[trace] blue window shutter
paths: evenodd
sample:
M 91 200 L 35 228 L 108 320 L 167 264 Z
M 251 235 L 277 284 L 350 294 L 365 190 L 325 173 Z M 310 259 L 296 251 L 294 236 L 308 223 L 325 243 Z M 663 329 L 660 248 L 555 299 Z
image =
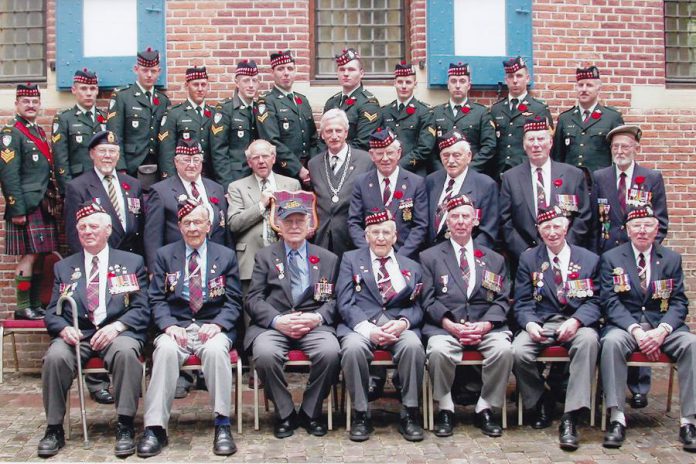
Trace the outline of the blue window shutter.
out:
M 111 88 L 123 86 L 135 82 L 135 76 L 132 70 L 137 56 L 107 57 L 83 57 L 83 0 L 57 0 L 56 5 L 56 69 L 58 89 L 66 89 L 72 86 L 74 72 L 78 69 L 87 68 L 97 72 L 100 88 Z M 159 50 L 161 71 L 157 84 L 163 87 L 166 83 L 166 47 L 165 24 L 165 0 L 137 0 L 138 50 L 143 50 L 149 47 Z M 97 36 L 94 40 L 100 40 Z
M 472 69 L 472 76 L 473 86 L 477 88 L 495 88 L 498 82 L 503 81 L 503 73 L 502 62 L 510 57 L 519 55 L 526 60 L 531 74 L 533 72 L 532 51 L 532 0 L 506 0 L 506 56 L 488 56 L 484 57 L 472 56 L 457 56 L 454 52 L 454 0 L 427 0 L 427 67 L 428 83 L 430 87 L 447 86 L 447 70 L 450 62 L 462 62 L 469 63 Z

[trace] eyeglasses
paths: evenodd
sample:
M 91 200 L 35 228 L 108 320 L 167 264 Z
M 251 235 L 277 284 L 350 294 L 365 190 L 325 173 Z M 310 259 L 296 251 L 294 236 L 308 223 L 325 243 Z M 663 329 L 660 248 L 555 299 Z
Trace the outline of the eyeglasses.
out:
M 194 156 L 192 157 L 178 155 L 174 157 L 180 162 L 186 165 L 188 164 L 197 165 L 201 164 L 203 160 L 204 159 L 200 156 Z

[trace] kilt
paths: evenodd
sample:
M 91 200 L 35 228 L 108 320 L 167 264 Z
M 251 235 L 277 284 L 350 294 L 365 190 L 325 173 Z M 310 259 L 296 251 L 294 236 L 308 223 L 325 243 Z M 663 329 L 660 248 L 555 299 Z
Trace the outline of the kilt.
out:
M 27 217 L 27 223 L 23 226 L 19 226 L 12 223 L 11 220 L 6 220 L 5 254 L 10 255 L 18 255 L 22 256 L 28 254 L 49 253 L 57 250 L 58 242 L 58 236 L 55 219 L 43 211 L 43 207 L 39 206 L 31 213 Z

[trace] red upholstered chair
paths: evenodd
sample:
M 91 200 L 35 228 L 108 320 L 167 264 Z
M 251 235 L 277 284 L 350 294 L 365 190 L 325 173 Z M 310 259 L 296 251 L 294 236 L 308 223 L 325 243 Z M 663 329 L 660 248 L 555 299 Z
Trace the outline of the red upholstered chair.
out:
M 308 355 L 301 350 L 289 350 L 284 367 L 290 367 L 297 366 L 310 367 L 312 364 Z M 254 429 L 259 431 L 259 377 L 252 362 L 251 369 L 254 376 Z M 329 392 L 328 399 L 328 407 L 327 422 L 328 430 L 333 430 L 333 411 L 334 387 Z
M 21 320 L 8 319 L 0 321 L 0 383 L 3 383 L 4 359 L 4 336 L 10 336 L 15 368 L 15 372 L 19 372 L 19 362 L 15 334 L 22 334 L 36 333 L 41 334 L 47 334 L 47 330 L 43 320 Z
M 627 358 L 627 367 L 669 367 L 668 394 L 666 409 L 666 412 L 670 412 L 673 394 L 674 374 L 676 370 L 676 363 L 668 356 L 660 351 L 658 361 L 652 361 L 648 359 L 646 355 L 639 351 L 633 353 Z M 606 431 L 607 411 L 604 396 L 602 397 L 602 407 L 601 430 Z
M 424 381 L 426 384 L 425 396 L 424 397 L 428 405 L 427 409 L 428 415 L 427 429 L 434 430 L 434 401 L 432 387 L 430 380 L 430 376 L 426 374 Z M 471 350 L 464 350 L 460 361 L 455 364 L 458 366 L 482 366 L 484 359 L 479 351 Z M 503 400 L 502 413 L 502 425 L 503 429 L 507 429 L 507 412 L 506 399 L 504 396 Z
M 568 350 L 564 347 L 559 345 L 551 345 L 542 350 L 540 354 L 537 357 L 537 362 L 549 363 L 560 362 L 570 362 L 570 358 Z M 595 375 L 592 382 L 591 392 L 590 425 L 595 426 L 595 410 L 598 374 L 598 369 L 595 369 Z M 518 425 L 523 425 L 523 413 L 524 409 L 522 395 L 518 393 Z

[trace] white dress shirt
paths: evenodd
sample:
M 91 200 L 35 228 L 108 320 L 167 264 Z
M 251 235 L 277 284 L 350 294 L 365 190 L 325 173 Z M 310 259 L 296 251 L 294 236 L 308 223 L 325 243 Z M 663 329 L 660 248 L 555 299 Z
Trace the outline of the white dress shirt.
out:
M 566 241 L 563 247 L 560 252 L 556 256 L 547 246 L 547 251 L 549 259 L 553 267 L 554 263 L 553 262 L 555 257 L 558 257 L 559 261 L 558 265 L 561 271 L 563 282 L 567 282 L 568 268 L 569 270 L 571 251 Z
M 98 261 L 99 287 L 99 305 L 93 313 L 94 325 L 99 326 L 105 319 L 107 314 L 106 309 L 106 298 L 107 286 L 109 259 L 109 247 L 105 246 L 100 252 L 96 254 Z M 86 288 L 88 287 L 92 276 L 90 274 L 92 267 L 92 260 L 95 255 L 93 255 L 85 250 L 84 253 L 85 257 L 84 261 L 84 265 L 86 280 Z
M 550 186 L 551 182 L 551 162 L 550 158 L 541 166 L 544 186 L 544 191 L 547 207 L 551 205 L 552 201 L 551 196 L 551 190 Z M 538 167 L 530 163 L 532 178 L 532 185 L 535 211 L 538 211 L 537 180 L 537 169 Z
M 127 211 L 125 203 L 124 196 L 120 181 L 119 181 L 117 172 L 115 169 L 112 174 L 112 181 L 116 194 L 118 204 L 118 208 L 120 211 L 121 220 L 120 221 L 122 226 L 125 231 L 126 227 L 126 219 Z M 98 169 L 94 168 L 94 169 L 102 184 L 107 194 L 105 201 L 112 202 L 108 196 L 108 183 L 105 179 L 105 175 L 101 173 Z
M 463 247 L 450 237 L 450 241 L 454 249 L 457 263 L 460 264 L 461 256 L 462 247 L 466 252 L 467 263 L 470 271 L 470 276 L 467 289 L 467 299 L 473 293 L 476 281 L 476 273 L 474 251 L 473 242 L 470 238 L 467 243 Z
M 389 181 L 389 185 L 391 193 L 390 197 L 388 201 L 388 205 L 391 204 L 394 197 L 394 193 L 398 188 L 398 178 L 400 166 L 397 166 L 393 173 L 388 177 Z M 380 197 L 383 198 L 384 194 L 384 187 L 385 189 L 384 181 L 385 177 L 378 171 L 377 171 L 379 187 L 380 189 Z

